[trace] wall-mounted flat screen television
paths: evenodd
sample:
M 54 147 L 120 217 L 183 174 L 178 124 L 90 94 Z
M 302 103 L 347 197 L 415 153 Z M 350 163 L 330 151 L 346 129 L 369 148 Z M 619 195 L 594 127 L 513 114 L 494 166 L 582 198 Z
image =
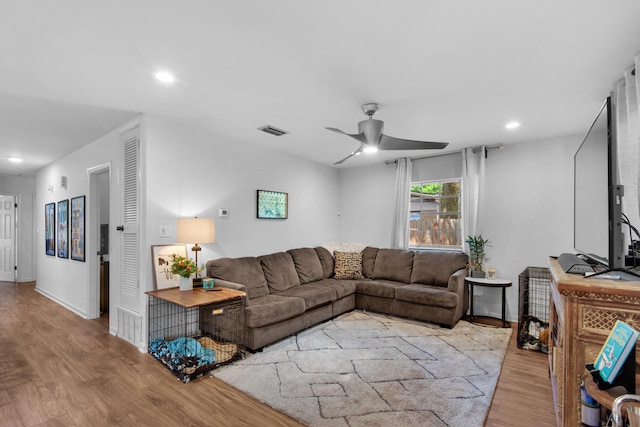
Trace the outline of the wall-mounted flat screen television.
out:
M 574 249 L 587 258 L 609 269 L 624 267 L 625 242 L 622 230 L 622 187 L 618 182 L 615 136 L 615 110 L 609 96 L 603 106 L 574 156 Z

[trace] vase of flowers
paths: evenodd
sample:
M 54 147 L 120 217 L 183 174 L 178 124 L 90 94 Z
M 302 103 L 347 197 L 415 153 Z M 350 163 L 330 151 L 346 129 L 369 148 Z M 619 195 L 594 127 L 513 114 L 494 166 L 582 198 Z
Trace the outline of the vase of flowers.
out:
M 192 275 L 193 275 L 203 270 L 198 268 L 195 262 L 188 258 L 179 256 L 174 256 L 171 266 L 171 272 L 180 276 L 180 291 L 188 291 L 193 289 L 193 284 Z

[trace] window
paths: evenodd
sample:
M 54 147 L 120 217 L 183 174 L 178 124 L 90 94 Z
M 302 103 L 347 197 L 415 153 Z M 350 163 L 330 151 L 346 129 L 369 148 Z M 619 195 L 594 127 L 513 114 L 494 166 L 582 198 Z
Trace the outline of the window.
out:
M 409 221 L 410 235 L 409 246 L 413 248 L 426 248 L 461 249 L 463 244 L 462 238 L 461 187 L 460 179 L 417 182 L 412 183 L 410 195 L 410 212 Z

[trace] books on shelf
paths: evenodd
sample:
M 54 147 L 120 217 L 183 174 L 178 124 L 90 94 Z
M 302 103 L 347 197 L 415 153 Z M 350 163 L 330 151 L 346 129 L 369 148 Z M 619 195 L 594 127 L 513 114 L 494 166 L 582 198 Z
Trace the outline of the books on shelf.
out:
M 594 364 L 594 368 L 598 370 L 602 379 L 608 383 L 612 383 L 618 375 L 631 351 L 634 347 L 640 333 L 623 321 L 617 320 L 615 324 L 598 355 Z

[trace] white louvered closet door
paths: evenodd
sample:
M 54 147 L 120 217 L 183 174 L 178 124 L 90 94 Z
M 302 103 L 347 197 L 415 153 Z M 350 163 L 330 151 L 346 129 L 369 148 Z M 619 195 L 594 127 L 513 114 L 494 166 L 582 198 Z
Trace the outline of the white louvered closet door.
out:
M 139 127 L 130 130 L 124 135 L 123 192 L 123 221 L 122 240 L 122 285 L 120 289 L 120 305 L 125 308 L 135 313 L 139 313 L 140 301 L 139 254 L 139 190 L 140 150 Z

